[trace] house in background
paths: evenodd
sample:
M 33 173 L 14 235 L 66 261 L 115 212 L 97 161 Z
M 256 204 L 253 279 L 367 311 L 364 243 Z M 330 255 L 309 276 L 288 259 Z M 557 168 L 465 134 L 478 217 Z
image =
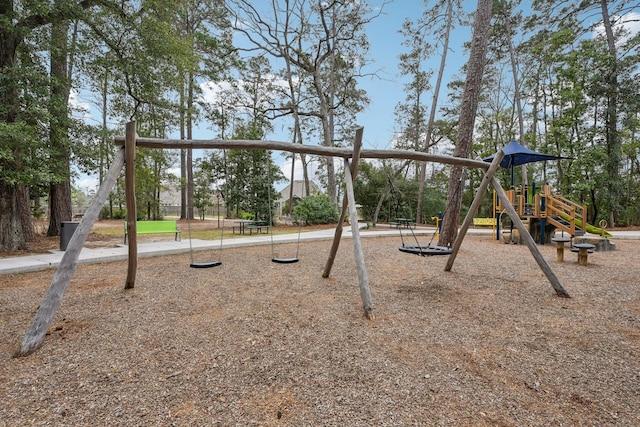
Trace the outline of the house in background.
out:
M 175 216 L 180 217 L 181 213 L 181 190 L 178 186 L 171 184 L 166 184 L 160 194 L 161 215 L 166 216 Z M 209 201 L 210 205 L 206 210 L 205 215 L 210 217 L 212 216 L 225 215 L 225 206 L 224 199 L 218 190 L 212 190 Z M 194 206 L 194 217 L 198 218 L 202 213 Z
M 276 200 L 276 211 L 278 216 L 288 215 L 288 211 L 284 212 L 283 211 L 288 204 L 291 186 L 293 188 L 293 199 L 294 205 L 299 200 L 310 195 L 313 195 L 321 193 L 320 187 L 312 180 L 309 182 L 310 194 L 306 194 L 306 189 L 303 180 L 296 180 L 289 184 L 280 192 L 280 196 L 278 200 Z
M 314 181 L 310 181 L 309 185 L 311 194 L 307 194 L 303 180 L 295 180 L 293 184 L 289 184 L 279 193 L 278 198 L 275 202 L 276 215 L 280 217 L 288 215 L 288 211 L 283 212 L 289 201 L 290 189 L 293 185 L 293 194 L 294 204 L 299 200 L 309 195 L 313 195 L 322 193 L 321 189 Z M 167 185 L 165 189 L 160 193 L 160 199 L 162 215 L 171 216 L 180 216 L 181 196 L 180 189 L 173 185 Z M 218 196 L 217 190 L 211 194 L 212 205 L 207 209 L 206 216 L 216 216 L 219 212 L 224 215 L 225 209 L 224 197 Z M 194 208 L 194 216 L 199 217 L 199 211 Z

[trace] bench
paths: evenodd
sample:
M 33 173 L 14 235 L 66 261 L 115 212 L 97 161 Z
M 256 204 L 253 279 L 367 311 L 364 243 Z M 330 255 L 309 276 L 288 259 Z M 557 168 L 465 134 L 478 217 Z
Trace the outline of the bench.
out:
M 249 230 L 249 234 L 252 235 L 255 230 L 256 234 L 261 234 L 263 229 L 266 229 L 265 233 L 268 233 L 269 231 L 270 226 L 268 225 L 249 225 L 244 228 Z
M 165 221 L 136 221 L 136 234 L 140 235 L 143 234 L 159 234 L 170 233 L 175 234 L 175 241 L 181 241 L 181 232 L 177 225 L 177 221 L 173 220 L 169 220 Z M 127 223 L 125 222 L 124 244 L 127 244 Z
M 479 226 L 489 226 L 493 227 L 496 226 L 496 218 L 480 218 L 482 217 L 477 218 L 473 217 L 473 223 L 474 227 Z

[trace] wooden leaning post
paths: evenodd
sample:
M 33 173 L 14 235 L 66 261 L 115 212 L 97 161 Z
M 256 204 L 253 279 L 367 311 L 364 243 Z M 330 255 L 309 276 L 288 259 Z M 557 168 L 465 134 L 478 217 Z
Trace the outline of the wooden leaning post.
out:
M 354 252 L 358 276 L 360 292 L 365 316 L 370 320 L 374 319 L 373 307 L 369 282 L 359 233 L 358 218 L 355 199 L 353 182 L 357 173 L 362 144 L 363 128 L 359 127 L 356 131 L 353 148 L 352 161 L 350 162 L 345 157 L 345 170 L 346 192 L 347 197 L 343 198 L 342 210 L 337 224 L 331 249 L 322 276 L 324 278 L 328 278 L 334 262 L 338 250 L 342 235 L 343 225 L 346 215 L 347 209 L 349 210 L 354 248 Z
M 343 225 L 349 205 L 348 198 L 343 198 L 342 208 L 341 211 L 336 228 L 332 245 L 322 276 L 324 278 L 328 278 L 330 274 L 339 246 L 343 229 Z M 351 177 L 355 177 L 357 173 L 361 149 L 361 144 L 363 132 L 363 128 L 361 127 L 356 130 L 356 136 L 354 141 L 353 156 L 351 164 L 349 169 Z
M 113 159 L 111 166 L 92 203 L 85 213 L 79 225 L 70 240 L 46 295 L 38 310 L 32 323 L 25 335 L 19 348 L 14 356 L 26 356 L 39 348 L 43 341 L 55 315 L 78 264 L 78 259 L 85 242 L 111 191 L 124 164 L 124 149 L 119 149 Z
M 490 181 L 505 205 L 515 225 L 519 230 L 531 252 L 559 296 L 569 296 L 547 262 L 543 258 L 535 243 L 525 228 L 494 175 L 504 154 L 501 149 L 490 166 L 484 161 L 405 150 L 366 150 L 361 148 L 363 131 L 361 127 L 356 130 L 353 150 L 335 147 L 311 146 L 275 141 L 233 140 L 173 140 L 136 137 L 136 122 L 129 122 L 126 127 L 125 137 L 115 137 L 115 143 L 122 147 L 116 154 L 110 168 L 95 197 L 71 239 L 64 254 L 50 286 L 15 356 L 25 356 L 38 349 L 42 343 L 77 267 L 80 252 L 112 189 L 121 170 L 125 165 L 125 195 L 127 207 L 127 231 L 129 236 L 127 276 L 124 289 L 134 288 L 137 268 L 137 250 L 135 180 L 135 150 L 136 146 L 159 149 L 233 149 L 286 151 L 290 152 L 342 158 L 345 164 L 346 197 L 343 203 L 339 222 L 336 228 L 332 248 L 321 277 L 329 277 L 342 235 L 344 218 L 349 211 L 360 292 L 365 316 L 369 319 L 374 318 L 371 294 L 359 232 L 354 187 L 359 160 L 364 158 L 379 159 L 403 159 L 479 168 L 485 170 L 485 175 L 453 246 L 453 251 L 448 260 L 445 271 L 450 271 L 464 237 Z

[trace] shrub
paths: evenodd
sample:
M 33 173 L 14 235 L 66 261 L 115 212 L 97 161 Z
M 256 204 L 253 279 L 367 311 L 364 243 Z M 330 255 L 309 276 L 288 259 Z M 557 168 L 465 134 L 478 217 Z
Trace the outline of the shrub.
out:
M 126 210 L 115 209 L 113 212 L 112 220 L 113 219 L 126 219 Z
M 303 198 L 296 204 L 293 210 L 293 219 L 297 222 L 302 222 L 306 225 L 334 223 L 338 221 L 339 215 L 338 210 L 336 205 L 331 203 L 326 195 L 314 195 Z

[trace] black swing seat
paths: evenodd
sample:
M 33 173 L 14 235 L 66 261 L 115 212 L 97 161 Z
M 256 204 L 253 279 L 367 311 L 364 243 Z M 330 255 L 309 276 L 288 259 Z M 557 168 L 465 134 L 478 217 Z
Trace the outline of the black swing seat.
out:
M 274 258 L 276 257 L 272 258 L 272 262 L 282 264 L 287 264 L 296 263 L 300 260 L 297 258 Z
M 211 262 L 192 262 L 190 265 L 191 268 L 210 268 L 219 266 L 223 263 L 220 261 L 215 261 Z
M 453 252 L 452 248 L 444 246 L 438 246 L 434 245 L 422 246 L 415 245 L 411 246 L 402 246 L 398 249 L 402 252 L 418 255 L 424 256 L 445 255 L 451 254 Z

